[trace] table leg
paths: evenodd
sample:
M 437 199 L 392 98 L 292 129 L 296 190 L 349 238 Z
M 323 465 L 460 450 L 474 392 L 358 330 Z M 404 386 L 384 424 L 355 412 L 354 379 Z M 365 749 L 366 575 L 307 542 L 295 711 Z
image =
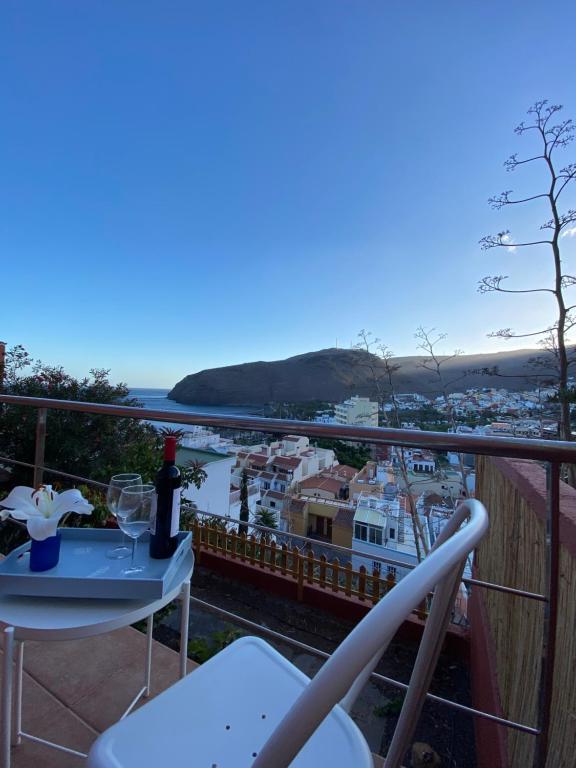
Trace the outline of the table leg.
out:
M 1 764 L 2 768 L 10 768 L 11 732 L 12 700 L 13 666 L 14 640 L 14 627 L 8 626 L 3 633 L 4 640 L 3 647 L 4 654 L 3 663 L 2 709 L 2 745 Z
M 190 580 L 183 583 L 180 594 L 181 608 L 180 643 L 180 678 L 186 677 L 187 669 L 187 656 L 188 644 L 189 622 L 190 592 Z
M 16 674 L 15 697 L 15 712 L 13 736 L 13 743 L 17 745 L 21 744 L 22 722 L 22 707 L 23 685 L 23 669 L 24 645 L 24 641 L 17 641 L 16 648 Z
M 146 658 L 145 684 L 144 697 L 148 698 L 150 694 L 151 680 L 152 651 L 153 639 L 153 620 L 154 614 L 151 614 L 147 620 L 147 635 Z

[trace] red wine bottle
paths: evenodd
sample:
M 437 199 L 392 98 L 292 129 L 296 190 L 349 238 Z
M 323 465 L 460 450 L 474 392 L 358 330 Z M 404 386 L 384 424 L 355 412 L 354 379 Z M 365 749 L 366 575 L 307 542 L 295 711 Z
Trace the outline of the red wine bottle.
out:
M 181 484 L 180 471 L 175 464 L 177 439 L 169 435 L 164 442 L 164 462 L 157 474 L 155 479 L 156 495 L 156 510 L 152 517 L 150 527 L 150 557 L 158 559 L 170 558 L 174 553 L 177 547 L 180 513 L 180 495 Z

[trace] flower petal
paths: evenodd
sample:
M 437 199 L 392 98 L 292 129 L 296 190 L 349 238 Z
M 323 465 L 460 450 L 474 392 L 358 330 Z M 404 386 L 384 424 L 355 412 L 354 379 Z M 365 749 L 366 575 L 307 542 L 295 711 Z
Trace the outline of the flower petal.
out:
M 34 504 L 33 499 L 34 490 L 35 489 L 23 486 L 16 486 L 9 494 L 9 495 L 0 502 L 0 506 L 6 507 L 10 509 L 17 509 L 20 511 L 36 514 L 37 510 Z
M 89 514 L 93 511 L 94 507 L 82 497 L 81 492 L 76 489 L 72 489 L 63 492 L 55 496 L 51 515 L 58 515 L 59 517 L 68 512 L 72 512 L 80 514 Z
M 53 516 L 48 518 L 41 516 L 29 519 L 27 523 L 28 532 L 31 537 L 39 542 L 52 536 L 56 535 L 59 518 Z
M 4 510 L 6 514 L 16 520 L 27 520 L 36 517 L 44 517 L 37 509 L 31 510 L 26 509 L 26 510 L 17 509 L 9 510 Z

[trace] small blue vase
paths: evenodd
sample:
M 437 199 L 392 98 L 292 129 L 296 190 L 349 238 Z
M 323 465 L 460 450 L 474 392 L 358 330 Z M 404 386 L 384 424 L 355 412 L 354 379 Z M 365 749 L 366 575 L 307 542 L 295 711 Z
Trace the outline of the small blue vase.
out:
M 31 539 L 30 562 L 30 570 L 38 572 L 45 571 L 54 567 L 58 564 L 59 559 L 61 538 L 60 533 L 41 541 Z

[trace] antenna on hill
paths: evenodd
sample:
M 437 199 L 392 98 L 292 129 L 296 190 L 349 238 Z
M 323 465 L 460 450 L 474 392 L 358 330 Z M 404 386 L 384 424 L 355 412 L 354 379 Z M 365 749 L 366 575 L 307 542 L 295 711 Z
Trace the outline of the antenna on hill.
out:
M 338 339 L 336 336 L 335 348 L 338 349 Z

